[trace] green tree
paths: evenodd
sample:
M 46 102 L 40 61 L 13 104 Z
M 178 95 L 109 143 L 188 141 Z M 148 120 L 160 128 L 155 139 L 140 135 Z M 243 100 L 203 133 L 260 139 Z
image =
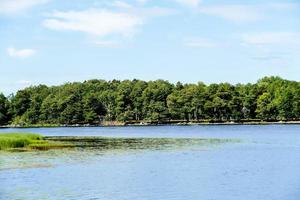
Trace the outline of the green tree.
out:
M 56 94 L 51 94 L 45 98 L 41 106 L 41 113 L 40 118 L 41 122 L 45 123 L 56 124 L 54 123 L 59 123 L 59 119 L 61 111 L 59 108 L 59 100 L 57 96 L 54 95 Z
M 10 119 L 9 112 L 9 102 L 7 98 L 1 93 L 0 94 L 0 125 L 7 124 Z
M 145 116 L 146 119 L 157 121 L 163 121 L 167 119 L 168 119 L 169 115 L 167 107 L 167 99 L 168 95 L 172 92 L 173 88 L 173 87 L 169 82 L 161 80 L 156 80 L 158 81 L 152 81 L 148 82 L 148 85 L 143 92 L 142 96 L 143 100 L 143 104 Z
M 273 113 L 275 109 L 275 107 L 273 103 L 272 102 L 272 98 L 270 94 L 271 93 L 265 92 L 257 99 L 257 110 L 256 108 L 257 117 L 261 119 L 272 119 Z
M 104 106 L 97 95 L 98 94 L 94 94 L 88 93 L 83 99 L 83 109 L 84 121 L 87 123 L 92 123 L 101 119 L 101 117 L 104 117 L 106 113 Z
M 197 84 L 183 84 L 179 82 L 172 84 L 167 81 L 159 80 L 146 82 L 141 80 L 128 80 L 120 81 L 116 80 L 108 81 L 95 79 L 83 82 L 68 83 L 58 86 L 49 87 L 42 85 L 26 88 L 17 92 L 8 99 L 0 94 L 0 123 L 4 124 L 10 121 L 16 124 L 55 123 L 69 124 L 82 123 L 97 123 L 103 120 L 116 120 L 120 121 L 139 120 L 151 120 L 157 122 L 163 122 L 171 119 L 184 120 L 197 120 L 201 119 L 214 120 L 234 120 L 259 118 L 263 120 L 294 120 L 300 118 L 300 83 L 298 82 L 285 80 L 278 77 L 264 77 L 254 84 L 242 84 L 232 85 L 227 83 L 211 84 L 207 86 L 201 82 Z

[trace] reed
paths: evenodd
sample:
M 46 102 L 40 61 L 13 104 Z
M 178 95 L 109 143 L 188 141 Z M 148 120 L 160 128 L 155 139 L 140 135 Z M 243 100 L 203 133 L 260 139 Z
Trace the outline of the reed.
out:
M 5 134 L 0 134 L 0 150 L 3 150 L 15 148 L 22 148 L 26 147 L 31 144 L 35 143 L 39 143 L 43 142 L 43 138 L 42 136 L 38 134 L 26 133 L 7 133 Z
M 31 150 L 41 150 L 58 149 L 62 148 L 73 147 L 73 145 L 72 144 L 68 144 L 57 141 L 51 141 L 45 140 L 45 139 L 42 135 L 29 133 L 11 133 L 1 134 L 0 132 L 0 150 L 9 150 L 7 151 L 14 150 L 26 150 L 24 151 Z

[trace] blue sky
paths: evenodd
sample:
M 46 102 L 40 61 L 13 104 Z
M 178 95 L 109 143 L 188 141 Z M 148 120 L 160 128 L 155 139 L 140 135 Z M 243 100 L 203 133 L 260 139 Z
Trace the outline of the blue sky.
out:
M 41 84 L 55 85 L 75 81 L 82 81 L 88 79 L 131 79 L 136 78 L 145 80 L 164 79 L 171 81 L 192 82 L 202 81 L 206 83 L 219 82 L 241 83 L 254 82 L 263 76 L 278 75 L 284 78 L 300 81 L 300 0 L 164 0 L 98 0 L 0 0 L 0 92 L 7 94 L 31 85 Z

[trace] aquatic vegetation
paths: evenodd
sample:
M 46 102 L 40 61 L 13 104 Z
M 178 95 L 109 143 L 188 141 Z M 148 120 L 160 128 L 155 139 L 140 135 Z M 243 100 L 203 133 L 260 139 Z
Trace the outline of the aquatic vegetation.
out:
M 15 148 L 22 148 L 26 147 L 31 144 L 35 143 L 39 143 L 42 142 L 42 136 L 37 134 L 25 133 L 10 133 L 6 134 L 0 134 L 0 150 L 3 150 Z
M 222 139 L 178 138 L 121 138 L 99 137 L 91 137 L 87 136 L 83 137 L 63 136 L 54 136 L 48 137 L 37 134 L 25 133 L 10 133 L 6 134 L 0 134 L 0 150 L 19 151 L 42 150 L 59 149 L 68 148 L 75 147 L 73 148 L 95 149 L 103 151 L 112 150 L 135 150 L 150 149 L 154 150 L 174 148 L 189 147 L 195 146 L 216 145 L 223 143 L 234 142 L 238 142 L 237 140 L 229 139 Z
M 46 150 L 50 149 L 57 148 L 71 147 L 73 145 L 69 144 L 65 144 L 60 142 L 46 141 L 42 135 L 29 133 L 8 133 L 6 134 L 0 134 L 0 150 L 22 151 L 27 150 Z
M 52 136 L 50 137 L 45 137 L 46 140 L 51 141 L 58 142 L 62 142 L 66 144 L 71 144 L 78 148 L 89 148 L 96 149 L 104 151 L 111 150 L 141 150 L 145 149 L 152 150 L 171 149 L 183 147 L 187 147 L 212 145 L 216 145 L 224 143 L 240 142 L 236 139 L 229 139 L 207 138 L 209 139 L 201 138 L 124 138 L 102 137 L 86 136 L 82 137 L 74 136 L 76 137 L 70 136 Z
M 6 149 L 0 153 L 0 171 L 2 170 L 26 168 L 50 167 L 62 162 L 67 163 L 77 163 L 88 162 L 91 160 L 99 159 L 103 156 L 112 157 L 110 156 L 129 154 L 141 154 L 144 152 L 162 151 L 160 152 L 174 152 L 181 151 L 185 152 L 190 151 L 206 151 L 214 149 L 226 144 L 239 142 L 239 139 L 201 138 L 117 138 L 111 137 L 79 136 L 46 136 L 39 140 L 33 140 L 33 143 L 21 148 L 12 148 Z

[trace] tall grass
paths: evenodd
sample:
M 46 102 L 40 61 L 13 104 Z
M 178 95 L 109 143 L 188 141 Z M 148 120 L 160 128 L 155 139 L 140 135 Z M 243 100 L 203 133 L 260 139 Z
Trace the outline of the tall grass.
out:
M 39 143 L 43 143 L 43 136 L 39 135 L 40 134 L 24 133 L 8 133 L 4 134 L 0 134 L 0 150 L 5 150 L 15 148 L 23 148 L 28 146 L 32 144 Z

